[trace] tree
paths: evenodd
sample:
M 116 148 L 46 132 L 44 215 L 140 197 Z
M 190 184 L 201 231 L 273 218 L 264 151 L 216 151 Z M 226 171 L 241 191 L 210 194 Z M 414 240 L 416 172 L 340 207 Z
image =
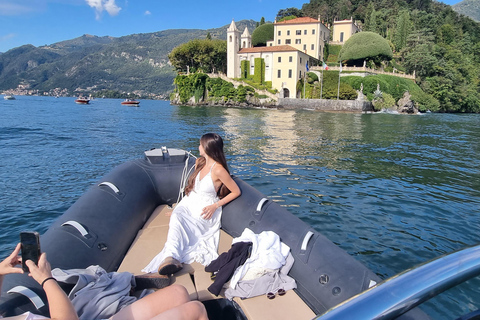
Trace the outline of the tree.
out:
M 395 32 L 393 40 L 395 40 L 393 42 L 395 46 L 396 51 L 399 51 L 406 46 L 407 42 L 408 35 L 410 34 L 412 28 L 412 24 L 410 19 L 410 15 L 408 11 L 407 10 L 403 10 L 399 15 L 397 20 Z
M 265 19 L 266 18 L 262 17 L 261 18 L 259 25 L 264 25 L 265 23 Z
M 199 39 L 195 39 L 174 48 L 168 56 L 170 61 L 177 71 L 186 72 L 188 66 L 192 72 L 200 69 L 204 72 L 210 72 L 217 71 L 226 72 L 226 56 L 227 46 L 226 41 L 219 40 Z
M 339 54 L 339 60 L 351 60 L 356 63 L 356 60 L 367 60 L 374 61 L 376 65 L 379 65 L 381 61 L 390 60 L 393 56 L 393 54 L 388 41 L 377 34 L 372 32 L 361 32 L 356 34 L 355 34 L 346 41 Z
M 374 8 L 372 12 L 371 13 L 368 22 L 369 20 L 369 24 L 367 28 L 366 27 L 366 31 L 377 32 L 377 21 L 376 16 L 377 18 L 377 13 Z
M 211 40 L 212 39 L 211 36 L 210 32 L 208 32 L 206 38 L 206 39 Z
M 294 7 L 290 7 L 292 8 L 283 9 L 279 10 L 276 17 L 276 20 L 279 21 L 286 17 L 291 16 L 299 17 L 303 17 L 304 16 L 302 10 Z
M 266 42 L 274 39 L 274 26 L 272 23 L 268 23 L 260 26 L 253 31 L 252 36 L 252 45 L 255 46 L 266 46 Z

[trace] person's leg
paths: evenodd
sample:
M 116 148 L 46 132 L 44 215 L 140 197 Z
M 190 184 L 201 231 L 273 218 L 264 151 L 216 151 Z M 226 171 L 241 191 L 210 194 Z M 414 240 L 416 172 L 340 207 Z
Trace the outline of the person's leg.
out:
M 168 310 L 162 313 L 151 319 L 152 320 L 169 320 L 173 319 L 178 320 L 208 320 L 207 312 L 204 306 L 201 302 L 197 301 L 191 301 L 181 305 L 174 308 Z
M 143 298 L 124 308 L 112 317 L 112 320 L 128 320 L 132 319 L 137 320 L 148 320 L 153 318 L 161 313 L 184 304 L 190 301 L 188 291 L 182 286 L 173 284 L 173 285 L 157 291 Z

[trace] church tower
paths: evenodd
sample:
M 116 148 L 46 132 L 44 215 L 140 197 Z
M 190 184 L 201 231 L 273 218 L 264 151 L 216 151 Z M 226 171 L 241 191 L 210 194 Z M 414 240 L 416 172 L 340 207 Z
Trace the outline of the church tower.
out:
M 232 78 L 238 78 L 239 73 L 240 74 L 238 56 L 240 37 L 240 33 L 236 26 L 233 20 L 231 24 L 227 30 L 227 77 Z
M 248 48 L 252 47 L 251 36 L 248 30 L 248 27 L 246 27 L 242 35 L 241 36 L 241 48 Z

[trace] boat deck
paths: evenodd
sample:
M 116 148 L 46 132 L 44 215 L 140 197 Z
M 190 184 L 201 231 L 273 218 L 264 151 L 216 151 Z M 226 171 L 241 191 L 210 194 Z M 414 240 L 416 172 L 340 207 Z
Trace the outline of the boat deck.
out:
M 173 209 L 165 205 L 161 205 L 153 213 L 142 229 L 138 233 L 133 243 L 118 270 L 118 272 L 123 272 L 127 271 L 137 275 L 143 274 L 140 270 L 148 264 L 163 247 L 166 240 L 168 231 L 169 217 L 164 214 Z M 270 319 L 274 320 L 283 319 L 292 319 L 301 320 L 314 318 L 315 314 L 293 290 L 289 290 L 286 295 L 270 300 L 265 296 L 258 296 L 253 298 L 245 299 L 234 298 L 234 300 L 242 309 L 248 319 Z M 186 264 L 182 270 L 171 277 L 171 284 L 176 283 L 184 286 L 189 293 L 192 300 L 196 300 L 203 301 L 220 298 L 224 298 L 223 292 L 217 297 L 210 293 L 207 289 L 211 284 L 210 273 L 204 272 L 204 266 L 195 262 L 191 264 Z M 232 237 L 221 229 L 219 248 L 219 253 L 225 252 L 230 249 L 232 242 Z

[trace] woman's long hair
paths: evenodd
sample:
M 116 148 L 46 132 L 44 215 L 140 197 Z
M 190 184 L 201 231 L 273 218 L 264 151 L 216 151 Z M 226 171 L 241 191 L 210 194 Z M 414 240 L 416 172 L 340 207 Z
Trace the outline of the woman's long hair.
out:
M 229 174 L 228 164 L 227 164 L 223 149 L 223 140 L 218 134 L 214 133 L 208 133 L 201 136 L 200 142 L 206 154 L 219 164 L 223 166 Z M 195 183 L 196 177 L 199 173 L 204 167 L 206 162 L 205 158 L 201 156 L 196 161 L 196 169 L 189 178 L 185 191 L 187 195 L 193 190 Z M 221 199 L 230 193 L 230 190 L 222 184 L 217 193 L 218 197 Z

